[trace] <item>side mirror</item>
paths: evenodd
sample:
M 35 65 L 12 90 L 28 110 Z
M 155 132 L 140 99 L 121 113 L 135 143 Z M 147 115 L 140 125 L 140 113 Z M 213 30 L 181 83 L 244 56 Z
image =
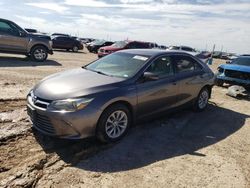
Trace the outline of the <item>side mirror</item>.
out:
M 26 34 L 24 32 L 20 31 L 19 32 L 19 36 L 22 37 L 26 37 Z
M 144 72 L 143 77 L 145 81 L 155 81 L 159 79 L 159 76 L 158 75 L 151 72 Z

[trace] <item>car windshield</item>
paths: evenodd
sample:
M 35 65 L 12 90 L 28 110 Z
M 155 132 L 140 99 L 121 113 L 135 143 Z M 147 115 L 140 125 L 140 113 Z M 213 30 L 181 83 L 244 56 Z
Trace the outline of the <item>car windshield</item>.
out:
M 82 68 L 102 74 L 110 76 L 118 77 L 127 78 L 134 76 L 145 64 L 150 57 L 149 56 L 133 54 L 121 52 L 119 52 L 104 57 Z
M 116 42 L 112 45 L 112 47 L 119 48 L 123 48 L 129 43 L 125 41 L 118 41 Z
M 240 57 L 242 58 L 238 58 L 232 61 L 232 64 L 242 65 L 246 66 L 250 66 L 250 57 Z

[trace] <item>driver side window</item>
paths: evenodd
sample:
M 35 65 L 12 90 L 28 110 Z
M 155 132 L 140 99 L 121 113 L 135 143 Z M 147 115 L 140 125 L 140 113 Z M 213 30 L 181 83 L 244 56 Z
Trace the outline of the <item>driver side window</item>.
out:
M 14 28 L 13 27 L 11 24 L 1 21 L 0 22 L 0 34 L 7 35 L 12 35 L 16 36 L 18 35 L 18 31 Z
M 9 34 L 12 30 L 11 26 L 8 24 L 4 22 L 1 22 L 0 20 L 0 33 L 5 34 Z
M 162 56 L 164 57 L 157 58 L 148 68 L 146 72 L 150 72 L 155 74 L 159 76 L 159 78 L 167 77 L 173 75 L 174 73 L 173 65 L 172 60 L 172 58 L 168 56 Z

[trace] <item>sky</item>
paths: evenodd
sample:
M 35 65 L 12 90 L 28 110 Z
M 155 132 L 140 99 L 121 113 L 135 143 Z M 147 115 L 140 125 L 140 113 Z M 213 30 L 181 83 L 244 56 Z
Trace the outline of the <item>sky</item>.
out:
M 187 45 L 202 50 L 212 50 L 213 45 L 216 45 L 215 50 L 221 50 L 229 52 L 242 53 L 250 53 L 250 0 L 35 0 L 0 0 L 0 17 L 14 21 L 19 25 L 25 28 L 33 28 L 43 32 L 52 33 L 56 32 L 67 33 L 81 37 L 89 37 L 110 40 L 122 40 L 127 39 L 154 42 L 168 46 L 173 45 Z

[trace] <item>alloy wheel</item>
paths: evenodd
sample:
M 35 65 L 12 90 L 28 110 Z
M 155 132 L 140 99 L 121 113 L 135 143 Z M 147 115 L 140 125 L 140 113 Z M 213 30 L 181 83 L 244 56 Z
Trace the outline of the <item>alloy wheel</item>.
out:
M 107 136 L 114 139 L 119 137 L 124 133 L 127 128 L 128 124 L 128 118 L 127 114 L 124 111 L 118 110 L 114 112 L 107 118 L 107 120 L 105 125 L 105 129 Z

